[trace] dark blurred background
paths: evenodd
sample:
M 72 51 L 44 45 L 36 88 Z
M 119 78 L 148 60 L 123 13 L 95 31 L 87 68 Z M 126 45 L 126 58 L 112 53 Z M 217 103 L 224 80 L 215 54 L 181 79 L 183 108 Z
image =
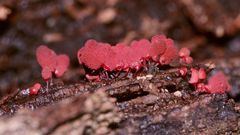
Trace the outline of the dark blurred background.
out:
M 78 64 L 76 55 L 77 51 L 84 43 L 87 39 L 92 38 L 101 41 L 110 43 L 114 45 L 118 42 L 123 42 L 128 43 L 134 39 L 147 38 L 157 34 L 164 34 L 173 39 L 179 48 L 184 46 L 190 48 L 195 61 L 200 62 L 204 62 L 209 61 L 220 64 L 219 68 L 222 68 L 231 79 L 233 86 L 233 90 L 232 95 L 237 95 L 240 85 L 240 45 L 240 0 L 208 0 L 204 1 L 194 0 L 115 0 L 0 0 L 0 97 L 18 88 L 29 87 L 35 82 L 42 82 L 40 66 L 37 63 L 35 56 L 35 49 L 42 44 L 47 45 L 58 53 L 65 53 L 69 55 L 71 59 L 71 66 L 69 70 L 62 79 L 66 83 L 79 82 L 80 77 L 79 73 L 80 65 Z

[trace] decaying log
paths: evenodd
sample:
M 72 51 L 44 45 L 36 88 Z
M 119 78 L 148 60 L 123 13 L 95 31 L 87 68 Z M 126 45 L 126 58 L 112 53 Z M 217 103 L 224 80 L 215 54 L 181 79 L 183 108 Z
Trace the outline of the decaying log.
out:
M 86 83 L 67 85 L 54 85 L 46 89 L 45 87 L 41 89 L 39 94 L 32 96 L 23 95 L 22 89 L 1 101 L 1 115 L 0 126 L 1 130 L 0 134 L 85 134 L 95 134 L 99 135 L 110 134 L 178 134 L 240 134 L 240 105 L 236 103 L 225 94 L 220 95 L 210 94 L 201 94 L 194 92 L 192 87 L 188 82 L 189 76 L 185 77 L 181 77 L 177 68 L 165 69 L 155 74 L 140 74 L 133 78 L 127 78 L 118 80 L 106 81 L 94 83 Z
M 44 106 L 71 96 L 78 95 L 95 91 L 99 89 L 103 90 L 108 92 L 110 96 L 115 97 L 120 100 L 127 100 L 123 98 L 131 98 L 132 95 L 138 94 L 151 93 L 157 95 L 159 88 L 162 88 L 159 90 L 164 90 L 164 88 L 174 91 L 181 90 L 181 87 L 189 87 L 187 82 L 187 78 L 185 78 L 185 84 L 180 82 L 184 82 L 184 78 L 180 76 L 177 68 L 175 69 L 171 69 L 155 75 L 152 74 L 139 76 L 135 78 L 108 81 L 95 83 L 82 83 L 70 85 L 54 85 L 48 88 L 44 87 L 40 90 L 39 94 L 35 96 L 28 96 L 24 95 L 24 90 L 20 90 L 7 97 L 0 102 L 1 107 L 0 109 L 2 116 L 6 113 L 14 113 L 18 109 L 23 107 L 25 108 L 29 108 L 33 109 L 42 106 Z

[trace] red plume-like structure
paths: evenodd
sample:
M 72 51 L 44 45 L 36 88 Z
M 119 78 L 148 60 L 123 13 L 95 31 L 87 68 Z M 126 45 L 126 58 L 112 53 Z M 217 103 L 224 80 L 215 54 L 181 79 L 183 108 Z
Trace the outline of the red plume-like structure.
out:
M 165 65 L 170 65 L 175 62 L 175 61 L 184 66 L 179 68 L 179 75 L 183 77 L 190 77 L 188 82 L 196 88 L 198 92 L 219 93 L 223 93 L 229 91 L 231 87 L 222 72 L 219 72 L 209 79 L 208 83 L 206 85 L 207 79 L 207 74 L 204 68 L 198 68 L 191 65 L 193 63 L 193 59 L 190 55 L 190 50 L 187 48 L 183 48 L 179 50 L 177 48 L 174 44 L 173 40 L 163 35 L 157 35 L 152 37 L 150 41 L 146 39 L 142 39 L 137 41 L 135 40 L 130 43 L 130 45 L 126 45 L 122 43 L 118 43 L 114 47 L 107 43 L 98 42 L 92 39 L 87 41 L 84 46 L 79 50 L 77 55 L 79 63 L 84 65 L 91 70 L 95 71 L 100 69 L 107 72 L 111 73 L 135 71 L 139 71 L 143 67 L 148 65 L 145 63 L 152 63 L 160 68 Z M 86 75 L 86 79 L 93 81 L 100 81 L 101 79 L 100 75 L 91 73 Z M 43 69 L 48 79 L 49 73 L 47 73 L 57 69 L 52 65 L 53 63 L 47 61 L 43 61 L 49 64 L 49 66 L 45 67 L 47 71 Z M 49 55 L 49 58 L 55 57 L 56 54 L 50 50 L 47 50 L 44 55 Z
M 207 92 L 212 93 L 217 93 L 221 94 L 227 92 L 231 90 L 231 85 L 229 84 L 227 79 L 223 72 L 219 71 L 213 75 L 209 80 L 207 86 L 206 84 Z
M 41 72 L 43 80 L 48 80 L 53 77 L 51 76 L 54 74 L 58 77 L 62 76 L 67 69 L 69 65 L 69 57 L 67 55 L 63 54 L 58 55 L 52 50 L 47 47 L 47 46 L 42 45 L 37 48 L 36 53 L 37 60 L 41 67 L 42 67 L 42 72 Z
M 78 51 L 78 57 L 79 63 L 84 65 L 93 70 L 97 70 L 101 68 L 105 69 L 107 71 L 128 71 L 129 69 L 138 70 L 143 66 L 143 61 L 150 59 L 161 65 L 165 65 L 169 64 L 178 58 L 178 52 L 176 47 L 171 39 L 169 39 L 162 35 L 157 35 L 152 38 L 151 41 L 144 39 L 137 41 L 130 42 L 130 46 L 120 43 L 115 46 L 109 45 L 111 44 L 98 42 L 94 40 L 88 40 L 85 44 L 83 48 Z

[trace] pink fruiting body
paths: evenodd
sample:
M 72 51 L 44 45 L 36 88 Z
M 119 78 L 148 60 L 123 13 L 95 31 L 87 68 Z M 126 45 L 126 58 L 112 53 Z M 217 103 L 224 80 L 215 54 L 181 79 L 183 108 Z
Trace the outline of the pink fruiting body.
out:
M 185 48 L 181 48 L 179 51 L 179 53 L 178 53 L 180 57 L 185 57 L 190 56 L 190 50 L 188 48 L 184 47 Z
M 93 70 L 97 70 L 101 68 L 107 71 L 127 71 L 131 69 L 138 71 L 143 65 L 143 61 L 150 58 L 155 61 L 162 65 L 166 65 L 177 59 L 178 55 L 177 54 L 178 52 L 172 40 L 165 37 L 166 36 L 158 35 L 152 38 L 151 42 L 145 39 L 137 41 L 133 41 L 129 46 L 120 43 L 115 46 L 110 46 L 109 44 L 96 42 L 95 40 L 88 40 L 85 44 L 85 46 L 78 51 L 78 57 L 79 63 L 84 65 Z M 104 44 L 107 47 L 103 47 Z
M 185 67 L 181 67 L 179 70 L 181 76 L 186 76 L 187 72 L 187 68 Z
M 204 80 L 202 79 L 206 79 L 207 76 L 205 70 L 202 68 L 200 68 L 198 72 L 198 78 Z
M 120 70 L 126 66 L 126 62 L 123 61 L 126 59 L 121 59 L 126 55 L 125 52 L 130 48 L 124 44 L 121 43 L 117 44 L 113 49 L 111 46 L 108 52 L 108 56 L 105 60 L 103 64 L 105 70 L 110 71 L 116 70 Z
M 165 39 L 166 47 L 166 49 L 162 56 L 160 57 L 159 61 L 161 65 L 167 65 L 169 64 L 178 58 L 178 51 L 173 42 L 173 40 L 169 39 Z
M 183 48 L 178 51 L 172 39 L 167 38 L 163 35 L 157 35 L 152 37 L 151 41 L 144 39 L 137 41 L 132 41 L 129 46 L 122 43 L 118 43 L 115 47 L 110 45 L 111 44 L 98 42 L 94 40 L 88 40 L 83 48 L 79 49 L 78 54 L 78 59 L 79 63 L 84 65 L 91 70 L 95 71 L 102 70 L 106 73 L 105 75 L 87 74 L 86 78 L 91 81 L 101 81 L 102 78 L 107 77 L 108 79 L 108 73 L 112 73 L 138 71 L 143 67 L 149 62 L 157 66 L 168 65 L 177 60 L 179 60 L 180 65 L 182 64 L 185 66 L 179 68 L 179 72 L 182 77 L 186 76 L 188 71 L 187 66 L 193 63 L 193 59 L 190 55 L 190 50 L 187 48 Z M 194 86 L 199 92 L 218 93 L 223 93 L 230 90 L 230 86 L 222 72 L 218 73 L 209 79 L 208 84 L 204 84 L 205 80 L 207 77 L 206 71 L 202 68 L 198 69 L 192 67 L 190 74 L 191 76 L 188 82 Z M 44 72 L 45 76 L 50 75 L 49 71 L 53 72 L 50 64 L 49 69 Z M 52 56 L 57 55 L 50 51 Z
M 46 68 L 42 68 L 41 75 L 43 79 L 47 81 L 48 80 L 51 78 L 52 78 L 52 72 L 53 72 L 51 69 L 50 71 L 48 67 L 44 67 Z
M 206 88 L 209 90 L 206 90 L 210 93 L 219 93 L 221 94 L 227 92 L 231 90 L 231 86 L 228 82 L 226 77 L 223 72 L 220 71 L 216 73 L 209 79 L 207 86 L 206 84 Z
M 88 40 L 85 45 L 85 47 L 78 51 L 78 56 L 79 60 L 78 58 L 80 64 L 84 64 L 89 67 L 91 67 L 91 69 L 95 70 L 99 69 L 102 63 L 103 63 L 103 59 L 99 59 L 102 57 L 100 56 L 99 58 L 96 54 L 98 53 L 97 50 L 98 45 L 96 41 L 94 40 Z
M 180 58 L 180 62 L 182 63 L 191 64 L 193 62 L 193 58 L 191 57 L 190 56 L 190 50 L 189 49 L 184 47 L 185 48 L 181 48 L 178 54 Z
M 63 54 L 61 55 L 56 56 L 56 65 L 54 73 L 57 77 L 61 77 L 67 69 L 69 65 L 69 57 L 66 55 Z
M 130 46 L 132 51 L 135 51 L 133 52 L 141 61 L 141 59 L 145 59 L 149 57 L 149 52 L 151 45 L 151 43 L 147 40 L 145 39 L 143 39 L 139 41 L 135 41 L 131 42 L 131 45 Z
M 36 83 L 30 88 L 29 93 L 30 95 L 34 95 L 38 94 L 39 89 L 40 91 L 41 85 L 40 83 Z
M 198 83 L 197 86 L 197 91 L 200 92 L 207 92 L 207 89 L 205 84 L 203 83 Z
M 166 36 L 162 35 L 156 35 L 151 38 L 151 43 L 158 43 L 166 39 Z
M 183 62 L 187 64 L 191 64 L 193 62 L 193 58 L 189 56 L 183 58 Z
M 202 83 L 198 83 L 197 86 L 197 91 L 200 92 L 205 92 L 218 94 L 222 94 L 231 90 L 231 86 L 228 82 L 226 78 L 226 77 L 223 72 L 219 71 L 216 73 L 209 79 L 207 84 Z
M 198 77 L 198 70 L 193 68 L 191 68 L 191 77 L 189 81 L 190 84 L 196 84 L 197 83 L 199 78 Z
M 56 65 L 55 56 L 56 58 L 56 53 L 52 50 L 47 47 L 47 46 L 42 45 L 38 47 L 36 51 L 36 55 L 38 63 L 39 63 L 43 70 L 44 69 L 50 71 L 48 72 L 53 72 Z
M 48 79 L 52 78 L 52 73 L 53 73 L 58 77 L 62 76 L 67 69 L 69 65 L 69 58 L 68 56 L 63 54 L 59 55 L 58 55 L 52 50 L 47 47 L 47 46 L 42 45 L 38 47 L 36 53 L 37 60 L 41 67 L 42 67 L 42 71 L 41 74 L 43 79 L 46 80 L 50 80 Z
M 152 42 L 149 52 L 149 56 L 155 61 L 158 61 L 159 57 L 165 52 L 166 48 L 166 44 L 162 41 L 157 41 L 159 42 Z

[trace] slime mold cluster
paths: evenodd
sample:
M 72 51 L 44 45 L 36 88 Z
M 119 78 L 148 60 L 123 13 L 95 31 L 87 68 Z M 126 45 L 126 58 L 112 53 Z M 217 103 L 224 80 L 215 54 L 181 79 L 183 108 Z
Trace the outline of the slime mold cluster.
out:
M 88 40 L 85 44 L 83 48 L 78 51 L 78 57 L 79 63 L 92 70 L 101 70 L 112 73 L 115 72 L 119 73 L 120 72 L 129 72 L 138 71 L 146 67 L 147 63 L 151 62 L 159 66 L 164 65 L 168 65 L 173 62 L 177 60 L 178 56 L 178 52 L 176 47 L 172 39 L 167 38 L 163 35 L 157 35 L 152 37 L 150 41 L 146 39 L 142 39 L 138 41 L 132 41 L 129 46 L 122 43 L 118 43 L 114 47 L 107 43 L 98 42 L 94 40 Z M 88 80 L 100 80 L 105 77 L 101 76 L 97 77 L 88 73 Z
M 188 79 L 189 84 L 193 85 L 196 90 L 200 92 L 215 93 L 224 93 L 232 88 L 231 87 L 223 73 L 219 71 L 208 80 L 207 79 L 207 74 L 204 68 L 193 67 L 193 59 L 190 55 L 191 51 L 187 48 L 182 48 L 178 50 L 173 41 L 173 40 L 163 35 L 157 35 L 152 37 L 150 41 L 146 39 L 142 39 L 137 41 L 133 41 L 128 45 L 122 43 L 118 43 L 114 47 L 107 43 L 98 42 L 95 40 L 91 39 L 86 42 L 83 48 L 79 49 L 78 54 L 77 53 L 79 63 L 85 66 L 86 69 L 90 69 L 90 71 L 86 74 L 86 78 L 90 81 L 100 81 L 104 79 L 109 79 L 117 78 L 119 73 L 125 72 L 126 74 L 140 71 L 143 69 L 149 68 L 149 62 L 159 69 L 162 67 L 171 65 L 171 63 L 177 63 L 179 68 L 179 72 L 182 77 L 186 77 L 188 72 L 190 74 L 189 81 Z M 114 75 L 112 78 L 108 75 Z
M 175 45 L 172 39 L 168 38 L 163 35 L 156 35 L 151 38 L 151 40 L 144 39 L 132 41 L 129 45 L 119 43 L 113 46 L 108 43 L 98 42 L 95 40 L 91 39 L 86 42 L 83 47 L 78 50 L 77 57 L 80 64 L 83 65 L 86 70 L 86 78 L 90 81 L 98 81 L 116 79 L 120 78 L 120 74 L 125 74 L 122 78 L 127 76 L 130 74 L 136 74 L 139 72 L 144 72 L 150 70 L 152 65 L 158 70 L 164 70 L 165 67 L 172 68 L 179 68 L 179 76 L 188 79 L 188 83 L 194 87 L 198 92 L 215 93 L 224 93 L 230 91 L 231 87 L 226 77 L 223 72 L 219 71 L 208 79 L 208 75 L 205 68 L 193 64 L 193 59 L 190 55 L 191 53 L 188 48 L 182 48 L 179 50 Z M 42 45 L 37 48 L 36 53 L 36 57 L 38 62 L 42 69 L 42 77 L 47 83 L 48 88 L 48 81 L 54 77 L 61 77 L 67 70 L 70 62 L 69 58 L 66 54 L 62 54 L 58 55 L 51 49 L 46 46 Z M 25 92 L 29 95 L 36 95 L 41 88 L 41 84 L 36 83 Z M 174 67 L 171 65 L 175 65 Z

